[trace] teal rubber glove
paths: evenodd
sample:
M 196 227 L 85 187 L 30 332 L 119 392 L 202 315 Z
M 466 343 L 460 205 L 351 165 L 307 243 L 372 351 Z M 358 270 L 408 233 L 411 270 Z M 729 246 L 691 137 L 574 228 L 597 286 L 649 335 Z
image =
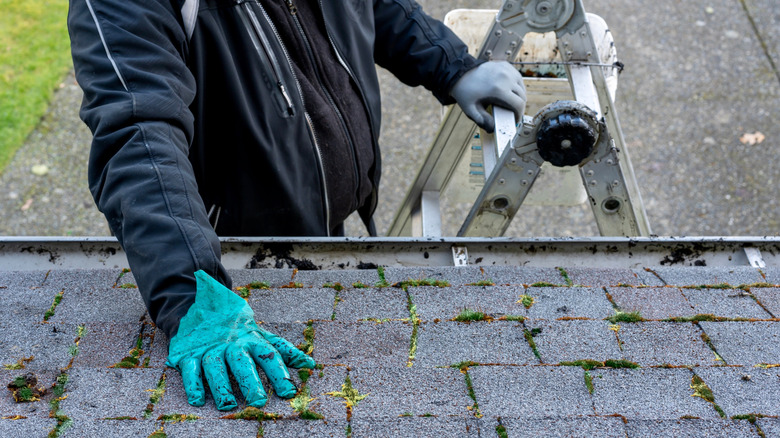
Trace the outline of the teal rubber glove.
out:
M 516 119 L 521 119 L 525 110 L 526 98 L 526 92 L 522 76 L 511 64 L 505 61 L 488 61 L 470 70 L 461 77 L 451 89 L 450 94 L 457 102 L 465 114 L 479 126 L 489 132 L 493 132 L 495 124 L 493 117 L 486 108 L 491 105 L 498 106 L 514 112 Z
M 258 374 L 256 364 L 262 368 L 272 385 L 275 393 L 283 398 L 291 398 L 298 392 L 286 367 L 314 369 L 314 360 L 284 339 L 258 327 L 254 320 L 254 313 L 244 300 L 204 272 L 199 270 L 195 275 L 197 283 L 196 301 L 181 320 L 177 334 L 170 341 L 167 365 L 176 369 L 181 373 L 189 404 L 202 407 L 206 401 L 202 376 L 205 375 L 218 410 L 231 410 L 238 405 L 232 392 L 228 374 L 228 367 L 235 378 L 249 406 L 260 408 L 266 404 L 267 396 Z

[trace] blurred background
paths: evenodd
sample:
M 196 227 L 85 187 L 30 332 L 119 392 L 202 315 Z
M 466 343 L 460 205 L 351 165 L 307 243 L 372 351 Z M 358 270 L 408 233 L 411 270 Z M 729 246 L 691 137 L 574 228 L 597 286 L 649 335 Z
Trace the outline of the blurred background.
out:
M 650 3 L 637 0 L 584 0 L 585 10 L 603 16 L 613 33 L 620 61 L 625 64 L 615 102 L 654 235 L 723 236 L 733 235 L 776 236 L 780 231 L 780 165 L 780 125 L 776 122 L 780 106 L 780 13 L 773 0 L 658 0 Z M 27 0 L 0 0 L 0 139 L 0 236 L 97 236 L 110 234 L 104 219 L 96 209 L 87 188 L 86 169 L 91 134 L 77 116 L 82 94 L 72 73 L 66 26 L 67 5 L 61 1 Z M 376 221 L 380 235 L 386 232 L 438 129 L 442 106 L 424 90 L 406 87 L 385 70 L 379 69 L 383 93 L 383 126 L 380 139 L 383 156 L 383 175 Z M 574 207 L 523 206 L 506 236 L 597 236 L 598 232 L 588 204 Z M 441 20 L 449 10 L 460 8 L 497 9 L 501 0 L 418 0 L 428 13 Z M 455 235 L 468 206 L 448 203 L 442 206 L 445 235 Z M 359 236 L 367 234 L 358 219 L 349 218 L 347 235 Z

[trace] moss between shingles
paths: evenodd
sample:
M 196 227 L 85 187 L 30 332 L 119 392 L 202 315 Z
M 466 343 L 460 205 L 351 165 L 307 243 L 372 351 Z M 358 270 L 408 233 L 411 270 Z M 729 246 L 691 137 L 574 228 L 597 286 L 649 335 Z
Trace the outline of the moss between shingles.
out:
M 143 419 L 148 419 L 151 415 L 153 411 L 155 406 L 160 402 L 165 393 L 166 385 L 166 375 L 165 371 L 164 371 L 155 389 L 146 390 L 151 393 L 149 401 L 143 414 Z
M 379 279 L 379 281 L 374 285 L 377 287 L 381 288 L 390 286 L 390 283 L 386 281 L 384 267 L 380 266 L 377 267 L 377 272 Z
M 161 421 L 165 424 L 174 424 L 182 422 L 193 422 L 201 418 L 193 414 L 167 414 L 158 416 L 157 420 Z
M 260 409 L 250 406 L 237 413 L 226 415 L 219 419 L 236 420 L 259 421 L 272 420 L 276 420 L 281 418 L 281 415 L 274 413 L 268 413 Z
M 366 398 L 369 394 L 360 394 L 358 390 L 353 387 L 350 377 L 347 375 L 340 391 L 328 392 L 327 395 L 344 399 L 347 410 L 347 421 L 350 422 L 352 415 L 352 408 L 358 404 L 362 400 Z
M 20 358 L 16 363 L 2 365 L 5 370 L 20 370 L 25 368 L 27 363 L 31 362 L 34 360 L 34 356 L 30 356 L 25 358 L 25 357 Z
M 493 286 L 496 284 L 491 280 L 493 279 L 486 279 L 484 280 L 480 280 L 476 282 L 471 283 L 467 283 L 466 286 L 480 286 L 484 287 Z
M 530 309 L 533 305 L 535 302 L 534 298 L 532 296 L 523 294 L 525 295 L 520 295 L 520 299 L 516 302 L 522 304 L 526 309 Z
M 464 322 L 485 321 L 491 319 L 488 315 L 483 312 L 466 308 L 461 311 L 453 320 L 457 322 Z
M 537 282 L 532 284 L 531 283 L 530 287 L 562 287 L 562 285 L 550 283 L 548 282 Z
M 625 368 L 632 369 L 641 368 L 637 363 L 621 359 L 608 359 L 603 362 L 589 359 L 582 359 L 584 360 L 570 361 L 559 362 L 559 366 L 579 366 L 586 370 L 590 370 L 601 367 L 618 369 Z
M 674 317 L 668 318 L 661 320 L 664 322 L 698 322 L 703 321 L 718 322 L 738 320 L 742 318 L 734 318 L 722 317 L 716 316 L 712 314 L 698 314 L 693 316 L 681 317 Z
M 416 310 L 416 306 L 413 302 L 413 298 L 411 294 L 409 294 L 406 288 L 403 289 L 407 292 L 408 308 L 410 316 L 409 319 L 412 324 L 412 331 L 408 357 L 407 366 L 411 367 L 416 356 L 419 332 L 420 320 Z
M 86 334 L 86 326 L 80 325 L 77 330 L 77 335 L 74 341 L 75 349 L 70 349 L 72 356 L 67 366 L 61 370 L 60 374 L 58 375 L 52 388 L 53 397 L 49 404 L 50 410 L 49 417 L 56 419 L 56 426 L 48 433 L 48 438 L 57 438 L 73 423 L 72 419 L 63 413 L 60 409 L 60 402 L 66 398 L 65 394 L 65 389 L 69 379 L 67 372 L 72 366 L 75 358 L 78 353 L 78 346 L 81 340 Z
M 694 374 L 691 381 L 690 388 L 694 390 L 694 394 L 691 395 L 694 397 L 699 397 L 711 403 L 718 414 L 723 418 L 727 418 L 725 413 L 715 402 L 714 395 L 711 390 L 708 386 L 699 376 Z
M 449 367 L 459 369 L 462 374 L 464 374 L 465 384 L 466 382 L 468 396 L 472 399 L 473 403 L 472 406 L 466 407 L 478 418 L 482 417 L 478 404 L 472 381 L 469 372 L 469 368 L 475 366 L 479 366 L 480 364 L 476 362 L 470 361 L 463 361 L 452 365 Z
M 695 289 L 699 290 L 706 289 L 734 289 L 738 288 L 727 283 L 720 283 L 718 284 L 714 284 L 690 285 L 680 287 L 683 289 Z
M 298 345 L 297 344 L 297 348 L 303 352 L 308 355 L 312 354 L 314 347 L 314 343 L 315 331 L 313 327 L 313 320 L 309 320 L 306 327 L 303 332 L 304 338 L 304 342 Z
M 628 312 L 616 311 L 615 315 L 604 319 L 614 324 L 619 322 L 628 323 L 632 323 L 644 321 L 644 319 L 639 312 Z
M 328 282 L 323 284 L 323 288 L 329 288 L 333 289 L 337 292 L 338 292 L 344 289 L 344 286 L 339 282 Z
M 558 270 L 565 282 L 568 287 L 572 287 L 573 286 L 573 282 L 570 278 L 567 271 L 563 268 L 558 266 Z
M 534 354 L 541 361 L 541 356 L 533 338 L 538 334 L 542 332 L 540 328 L 535 328 L 530 330 L 524 328 L 524 336 L 530 347 L 531 347 Z
M 309 403 L 315 399 L 310 397 L 310 390 L 304 381 L 302 386 L 294 398 L 290 400 L 290 404 L 293 410 L 298 413 L 300 418 L 306 420 L 318 420 L 325 419 L 323 415 L 313 411 L 308 408 Z
M 56 308 L 62 300 L 64 295 L 64 289 L 55 296 L 52 304 L 49 309 L 45 313 L 43 319 L 44 322 L 49 320 L 55 314 Z
M 499 438 L 508 438 L 508 435 L 506 429 L 502 424 L 498 424 L 495 429 L 497 434 Z
M 420 287 L 424 286 L 433 287 L 449 287 L 450 285 L 449 281 L 445 280 L 440 280 L 429 278 L 424 279 L 411 279 L 401 282 L 394 284 L 393 287 L 398 287 L 406 290 L 410 287 Z

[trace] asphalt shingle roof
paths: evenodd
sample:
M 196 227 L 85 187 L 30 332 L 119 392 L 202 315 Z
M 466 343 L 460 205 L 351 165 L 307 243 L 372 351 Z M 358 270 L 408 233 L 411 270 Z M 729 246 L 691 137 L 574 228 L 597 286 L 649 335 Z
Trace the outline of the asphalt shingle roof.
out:
M 386 285 L 381 284 L 378 269 L 301 271 L 289 269 L 234 269 L 235 287 L 254 281 L 270 282 L 269 290 L 252 290 L 248 300 L 262 325 L 298 344 L 305 342 L 304 330 L 313 327 L 313 356 L 322 367 L 305 382 L 312 400 L 307 408 L 325 418 L 305 421 L 286 401 L 271 395 L 262 420 L 238 420 L 225 417 L 242 411 L 242 404 L 233 412 L 217 412 L 209 395 L 205 408 L 188 406 L 178 371 L 164 367 L 168 339 L 150 322 L 133 283 L 135 278 L 119 269 L 0 271 L 1 326 L 0 347 L 0 378 L 4 384 L 30 372 L 47 391 L 38 401 L 15 403 L 10 389 L 0 396 L 0 435 L 43 435 L 57 429 L 64 436 L 146 436 L 162 431 L 168 436 L 414 436 L 501 436 L 497 430 L 512 436 L 641 436 L 652 435 L 754 437 L 777 436 L 780 408 L 780 321 L 776 318 L 778 286 L 764 282 L 777 268 L 724 267 L 548 268 L 512 266 L 451 268 L 435 267 L 385 268 Z M 344 399 L 336 396 L 347 380 L 363 398 L 348 409 Z M 482 312 L 485 319 L 471 322 L 454 321 L 465 308 Z M 115 367 L 139 344 L 138 368 Z M 415 285 L 421 279 L 439 280 L 438 286 Z M 294 279 L 302 288 L 281 288 Z M 626 312 L 634 319 L 611 319 Z

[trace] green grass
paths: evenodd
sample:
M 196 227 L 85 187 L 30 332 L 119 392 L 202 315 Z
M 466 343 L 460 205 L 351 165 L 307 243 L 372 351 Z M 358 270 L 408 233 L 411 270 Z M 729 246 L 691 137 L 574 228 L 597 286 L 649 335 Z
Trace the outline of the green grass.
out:
M 61 81 L 72 64 L 66 24 L 68 2 L 49 0 L 0 0 L 0 30 L 0 114 L 0 174 L 45 112 L 55 88 Z

